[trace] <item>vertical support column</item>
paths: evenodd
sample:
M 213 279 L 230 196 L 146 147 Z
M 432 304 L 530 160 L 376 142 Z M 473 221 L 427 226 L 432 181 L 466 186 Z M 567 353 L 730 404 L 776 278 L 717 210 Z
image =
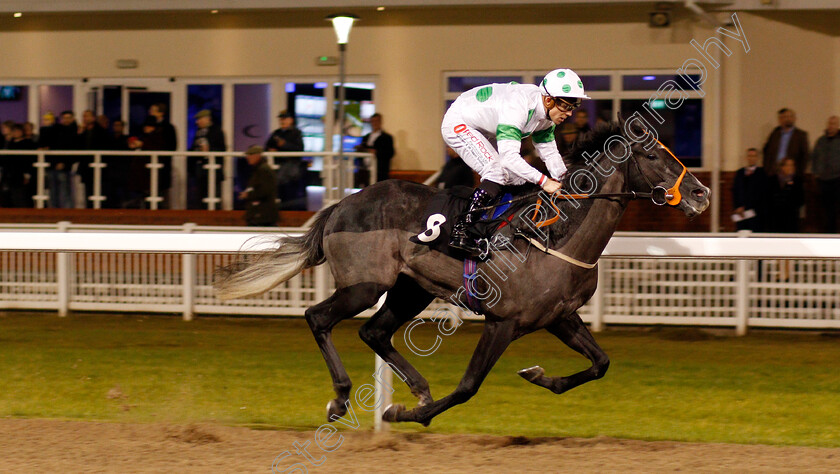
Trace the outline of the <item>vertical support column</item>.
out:
M 159 186 L 159 174 L 164 165 L 160 163 L 158 154 L 153 154 L 147 167 L 150 171 L 150 196 L 146 198 L 149 203 L 151 210 L 157 210 L 160 202 L 164 199 L 158 194 L 160 193 Z
M 374 400 L 383 400 L 376 408 L 374 412 L 374 428 L 375 432 L 388 432 L 390 426 L 388 422 L 381 420 L 386 408 L 392 404 L 392 371 L 385 361 L 377 355 L 375 357 L 375 373 L 380 375 L 374 378 L 374 383 L 375 391 Z
M 56 254 L 57 291 L 58 305 L 58 313 L 59 317 L 65 317 L 69 314 L 69 309 L 72 275 L 72 266 L 69 253 L 64 252 L 60 252 Z M 57 230 L 60 232 L 68 232 L 71 223 L 67 221 L 62 221 L 57 223 Z
M 234 164 L 235 156 L 223 156 L 223 177 L 221 195 L 221 209 L 226 210 L 233 210 L 234 204 Z
M 607 263 L 603 258 L 597 265 L 598 279 L 598 284 L 591 300 L 592 304 L 592 317 L 591 328 L 593 332 L 600 332 L 604 330 L 604 292 L 603 288 L 606 275 L 606 271 L 605 267 Z
M 327 272 L 326 265 L 323 264 L 316 266 L 314 270 L 315 274 L 315 296 L 316 302 L 320 302 L 324 300 L 328 297 L 327 282 Z
M 749 282 L 748 261 L 744 259 L 739 259 L 736 265 L 736 310 L 735 325 L 736 335 L 743 336 L 747 334 L 749 315 Z M 743 230 L 738 232 L 738 238 L 748 238 L 751 233 L 749 230 Z
M 107 198 L 102 195 L 102 169 L 108 166 L 102 162 L 102 153 L 95 153 L 94 156 L 93 161 L 90 165 L 93 170 L 93 189 L 90 196 L 88 198 L 93 204 L 93 209 L 102 209 L 102 202 Z
M 183 302 L 182 317 L 184 321 L 192 321 L 194 314 L 194 305 L 196 281 L 197 277 L 196 272 L 197 254 L 182 254 L 182 284 Z M 185 223 L 182 230 L 186 233 L 193 233 L 196 227 L 196 223 Z
M 36 162 L 34 166 L 36 169 L 36 194 L 33 198 L 35 202 L 35 207 L 39 209 L 47 208 L 46 204 L 49 198 L 46 189 L 46 169 L 51 165 L 46 162 L 46 153 L 42 151 L 38 153 Z
M 202 199 L 207 205 L 208 210 L 216 210 L 220 199 L 216 197 L 216 174 L 222 166 L 216 162 L 216 156 L 208 155 L 207 158 L 207 163 L 203 167 L 208 171 L 207 174 L 208 184 L 207 189 L 208 196 Z

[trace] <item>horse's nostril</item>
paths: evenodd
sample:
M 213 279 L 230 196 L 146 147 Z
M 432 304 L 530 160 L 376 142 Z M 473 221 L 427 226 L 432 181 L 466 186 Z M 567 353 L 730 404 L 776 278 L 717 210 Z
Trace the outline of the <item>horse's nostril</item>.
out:
M 701 188 L 697 188 L 692 191 L 692 196 L 698 199 L 702 199 L 707 196 L 708 191 L 707 189 Z

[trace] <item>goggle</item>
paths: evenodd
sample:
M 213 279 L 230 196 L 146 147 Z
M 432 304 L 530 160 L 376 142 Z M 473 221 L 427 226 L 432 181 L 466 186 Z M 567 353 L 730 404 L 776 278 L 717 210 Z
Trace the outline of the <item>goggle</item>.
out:
M 563 112 L 571 112 L 578 108 L 582 104 L 582 99 L 578 98 L 571 102 L 563 98 L 559 97 L 554 97 L 555 105 Z

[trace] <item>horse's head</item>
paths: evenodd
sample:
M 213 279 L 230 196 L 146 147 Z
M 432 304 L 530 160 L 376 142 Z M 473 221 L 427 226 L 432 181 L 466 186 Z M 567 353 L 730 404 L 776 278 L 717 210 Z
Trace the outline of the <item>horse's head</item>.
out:
M 641 118 L 637 113 L 626 120 L 619 116 L 620 131 L 630 144 L 631 155 L 628 160 L 627 177 L 630 189 L 637 192 L 652 193 L 654 201 L 658 204 L 668 204 L 681 210 L 689 217 L 693 217 L 703 212 L 709 205 L 710 189 L 702 184 L 696 177 L 692 175 L 670 150 L 659 141 L 655 131 L 650 131 L 643 126 Z

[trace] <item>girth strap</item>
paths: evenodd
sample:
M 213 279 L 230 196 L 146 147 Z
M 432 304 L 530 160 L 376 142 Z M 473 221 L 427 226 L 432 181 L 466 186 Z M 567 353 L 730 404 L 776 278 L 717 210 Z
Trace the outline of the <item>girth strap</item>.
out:
M 591 269 L 595 267 L 598 262 L 590 264 L 583 262 L 568 256 L 560 252 L 545 247 L 538 241 L 530 237 L 525 238 L 540 250 L 569 263 L 585 269 Z

